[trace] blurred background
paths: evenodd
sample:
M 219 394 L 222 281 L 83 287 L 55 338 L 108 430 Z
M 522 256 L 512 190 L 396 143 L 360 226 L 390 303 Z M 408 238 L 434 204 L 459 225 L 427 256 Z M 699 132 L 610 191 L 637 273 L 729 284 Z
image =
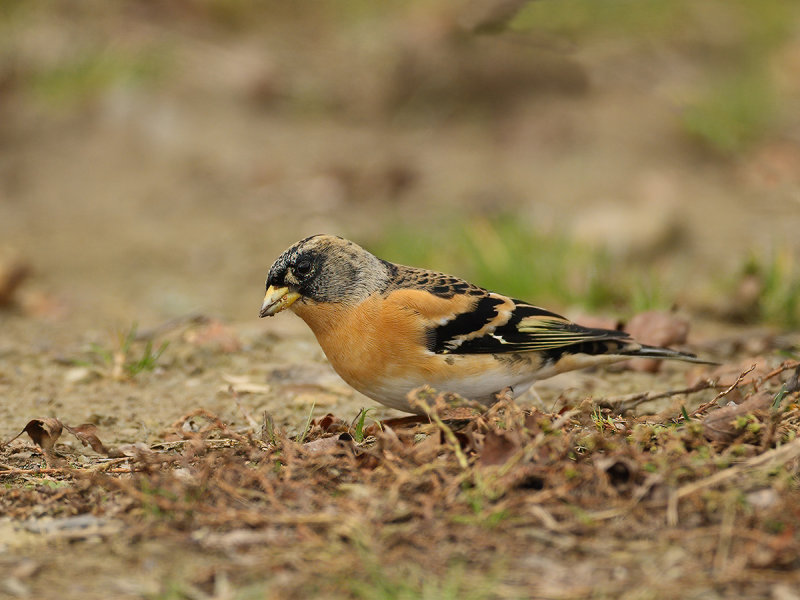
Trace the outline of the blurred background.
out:
M 283 249 L 309 233 L 341 234 L 394 261 L 445 270 L 553 308 L 625 316 L 644 309 L 679 306 L 696 314 L 792 327 L 800 323 L 800 4 L 792 0 L 620 0 L 462 1 L 448 0 L 312 3 L 232 0 L 116 1 L 1 0 L 0 7 L 0 259 L 6 272 L 32 274 L 18 300 L 23 311 L 71 324 L 147 323 L 199 311 L 237 322 L 256 318 L 267 268 Z

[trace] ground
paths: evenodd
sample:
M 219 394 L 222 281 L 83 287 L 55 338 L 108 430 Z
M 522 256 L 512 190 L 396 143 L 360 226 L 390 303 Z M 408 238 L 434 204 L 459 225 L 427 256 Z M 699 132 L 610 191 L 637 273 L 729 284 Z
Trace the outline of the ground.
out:
M 374 8 L 355 2 L 306 12 L 271 2 L 261 6 L 200 0 L 161 6 L 132 3 L 4 3 L 0 18 L 0 559 L 0 597 L 243 598 L 797 598 L 799 504 L 796 365 L 800 314 L 800 157 L 798 13 L 791 3 L 765 2 L 755 19 L 746 3 L 654 3 L 647 11 L 619 1 L 608 15 L 585 2 L 532 2 L 512 20 L 493 26 L 475 3 L 424 2 Z M 655 373 L 620 367 L 569 375 L 536 384 L 536 392 L 481 413 L 434 402 L 426 423 L 376 423 L 402 416 L 355 393 L 331 371 L 308 328 L 290 314 L 258 320 L 267 268 L 295 240 L 322 231 L 348 236 L 392 260 L 449 271 L 583 319 L 638 322 L 642 335 L 657 335 L 654 318 L 664 318 L 670 340 L 723 366 L 665 365 Z

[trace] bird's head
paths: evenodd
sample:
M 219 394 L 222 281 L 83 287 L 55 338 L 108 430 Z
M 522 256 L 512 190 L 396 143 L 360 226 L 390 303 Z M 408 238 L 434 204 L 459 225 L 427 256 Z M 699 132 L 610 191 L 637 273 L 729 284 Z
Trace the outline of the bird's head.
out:
M 384 288 L 388 281 L 388 268 L 387 264 L 354 243 L 339 237 L 321 234 L 306 238 L 294 244 L 282 253 L 270 268 L 266 282 L 266 293 L 259 313 L 261 317 L 270 316 L 289 308 L 296 302 L 307 303 L 335 303 L 356 304 L 375 292 Z

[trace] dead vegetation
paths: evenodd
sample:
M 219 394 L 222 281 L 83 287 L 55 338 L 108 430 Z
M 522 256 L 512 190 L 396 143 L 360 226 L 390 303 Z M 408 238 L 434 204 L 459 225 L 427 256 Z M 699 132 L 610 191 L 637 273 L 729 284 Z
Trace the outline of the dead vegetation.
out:
M 634 417 L 603 409 L 588 400 L 554 414 L 522 409 L 506 397 L 483 413 L 453 397 L 421 390 L 416 399 L 429 410 L 427 418 L 396 419 L 364 426 L 364 418 L 348 422 L 331 415 L 311 420 L 303 432 L 291 438 L 265 415 L 260 427 L 234 430 L 208 411 L 196 410 L 170 425 L 159 444 L 107 449 L 92 426 L 69 427 L 53 419 L 33 420 L 23 429 L 38 446 L 16 441 L 2 446 L 0 510 L 22 528 L 52 540 L 102 539 L 137 547 L 147 540 L 178 545 L 188 556 L 207 553 L 227 558 L 163 597 L 248 597 L 243 590 L 268 598 L 306 598 L 324 592 L 326 597 L 357 598 L 681 597 L 682 591 L 704 590 L 724 598 L 774 597 L 796 580 L 800 550 L 800 437 L 800 363 L 790 360 L 758 380 L 743 375 L 697 411 L 692 393 L 683 393 L 686 408 L 669 418 Z M 62 427 L 99 453 L 86 457 L 57 443 Z M 743 396 L 742 404 L 719 407 L 716 403 L 735 391 Z

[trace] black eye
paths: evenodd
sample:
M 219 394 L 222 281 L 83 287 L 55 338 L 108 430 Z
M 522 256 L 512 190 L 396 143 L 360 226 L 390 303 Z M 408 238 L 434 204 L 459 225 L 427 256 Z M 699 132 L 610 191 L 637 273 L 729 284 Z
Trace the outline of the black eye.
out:
M 312 266 L 310 260 L 301 260 L 295 265 L 294 269 L 295 273 L 300 276 L 307 276 L 311 271 Z

